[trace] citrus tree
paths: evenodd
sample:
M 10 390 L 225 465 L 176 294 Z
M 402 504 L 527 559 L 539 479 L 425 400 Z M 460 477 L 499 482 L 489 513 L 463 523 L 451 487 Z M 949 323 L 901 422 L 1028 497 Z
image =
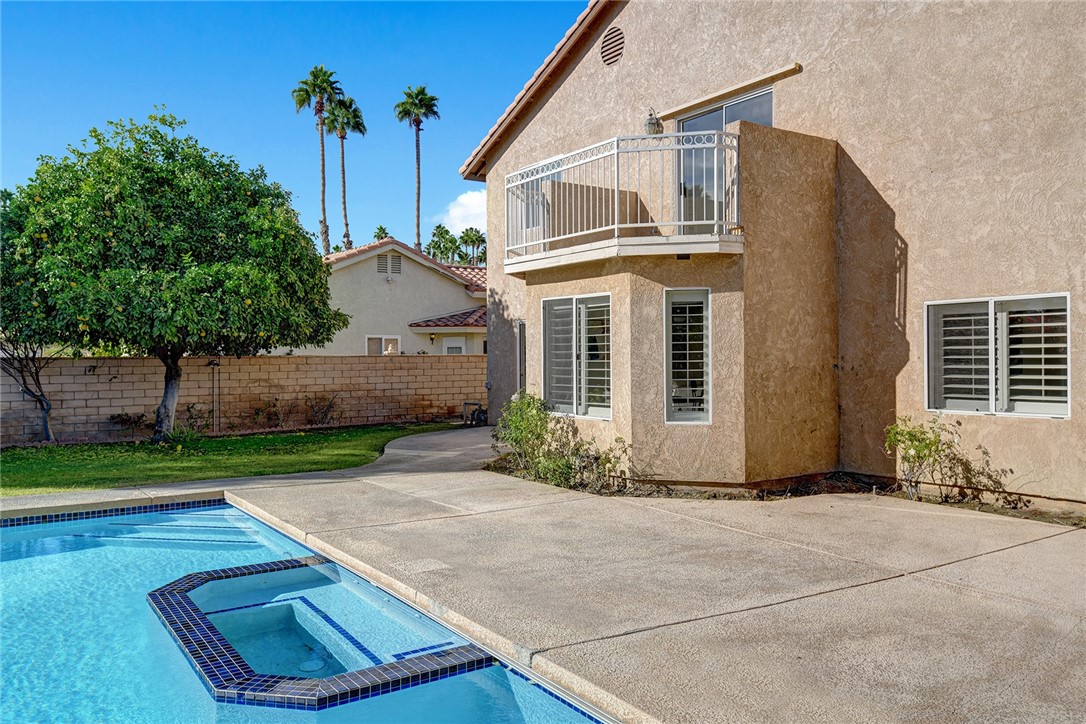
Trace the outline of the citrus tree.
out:
M 264 169 L 242 170 L 233 158 L 210 151 L 191 136 L 179 134 L 185 122 L 167 114 L 155 114 L 146 123 L 110 122 L 104 130 L 92 129 L 83 144 L 70 147 L 64 158 L 41 157 L 35 175 L 9 197 L 9 215 L 21 224 L 4 238 L 4 266 L 11 264 L 26 286 L 19 308 L 9 309 L 4 296 L 3 323 L 24 318 L 42 320 L 44 341 L 66 343 L 78 348 L 118 348 L 157 357 L 165 367 L 163 398 L 156 411 L 155 438 L 171 433 L 185 355 L 252 355 L 281 346 L 323 345 L 348 324 L 347 316 L 329 306 L 329 272 L 291 205 L 289 192 L 267 180 Z
M 70 348 L 63 344 L 55 321 L 55 311 L 48 298 L 42 298 L 35 291 L 39 273 L 33 259 L 24 256 L 19 241 L 24 228 L 27 210 L 27 204 L 13 205 L 14 196 L 9 190 L 0 190 L 0 369 L 17 383 L 21 392 L 34 402 L 40 413 L 42 437 L 45 442 L 55 441 L 50 422 L 51 403 L 42 381 L 42 372 L 49 364 L 70 352 Z

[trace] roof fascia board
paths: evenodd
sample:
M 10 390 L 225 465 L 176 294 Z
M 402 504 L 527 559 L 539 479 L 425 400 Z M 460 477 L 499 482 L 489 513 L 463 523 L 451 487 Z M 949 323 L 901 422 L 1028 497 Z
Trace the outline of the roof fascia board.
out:
M 486 156 L 515 124 L 536 96 L 548 83 L 555 72 L 580 44 L 598 17 L 603 13 L 618 4 L 618 0 L 590 0 L 588 7 L 583 11 L 563 38 L 520 92 L 461 167 L 459 173 L 466 180 L 485 181 L 487 160 Z

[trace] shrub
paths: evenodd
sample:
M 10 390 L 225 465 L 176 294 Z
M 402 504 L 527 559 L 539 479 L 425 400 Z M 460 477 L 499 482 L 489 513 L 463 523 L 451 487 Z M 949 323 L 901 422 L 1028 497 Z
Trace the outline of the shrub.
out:
M 492 434 L 495 440 L 506 445 L 510 448 L 515 466 L 521 470 L 530 470 L 536 465 L 546 441 L 550 418 L 550 406 L 546 401 L 527 393 L 519 393 L 503 407 L 501 417 Z
M 502 415 L 493 433 L 496 440 L 509 446 L 514 470 L 522 475 L 560 487 L 584 490 L 595 493 L 620 492 L 625 486 L 616 483 L 615 478 L 629 479 L 631 447 L 620 438 L 616 438 L 613 445 L 601 450 L 595 442 L 581 438 L 575 422 L 569 417 L 551 414 L 549 404 L 534 395 L 521 393 L 503 408 Z
M 123 412 L 109 415 L 109 421 L 128 430 L 130 437 L 135 437 L 139 429 L 149 426 L 147 413 L 137 413 Z
M 339 393 L 335 393 L 330 396 L 326 395 L 318 395 L 314 397 L 305 396 L 306 416 L 306 424 L 312 426 L 332 425 L 337 423 L 341 420 L 342 416 L 337 399 Z
M 994 468 L 991 463 L 991 453 L 983 446 L 977 445 L 980 461 L 972 460 L 961 447 L 960 420 L 949 426 L 933 416 L 927 423 L 913 423 L 910 417 L 902 416 L 886 429 L 885 450 L 889 456 L 896 456 L 900 462 L 903 488 L 910 499 L 919 499 L 920 484 L 929 483 L 939 488 L 941 502 L 983 502 L 985 494 L 991 495 L 999 505 L 1014 509 L 1030 507 L 1030 499 L 1006 489 L 1004 479 L 1014 472 L 1010 469 Z

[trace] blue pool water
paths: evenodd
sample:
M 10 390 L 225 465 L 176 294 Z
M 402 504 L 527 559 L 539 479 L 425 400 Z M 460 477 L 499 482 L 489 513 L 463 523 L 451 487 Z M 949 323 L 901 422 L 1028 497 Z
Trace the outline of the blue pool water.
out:
M 581 714 L 534 683 L 498 665 L 316 712 L 293 711 L 215 702 L 164 625 L 148 604 L 147 593 L 187 574 L 312 555 L 308 549 L 232 507 L 224 506 L 177 512 L 134 515 L 3 529 L 0 547 L 0 716 L 4 722 L 255 722 L 450 722 L 541 723 L 587 721 Z M 321 678 L 468 643 L 463 638 L 349 572 L 331 564 L 208 583 L 192 591 L 191 598 L 246 660 L 265 673 Z

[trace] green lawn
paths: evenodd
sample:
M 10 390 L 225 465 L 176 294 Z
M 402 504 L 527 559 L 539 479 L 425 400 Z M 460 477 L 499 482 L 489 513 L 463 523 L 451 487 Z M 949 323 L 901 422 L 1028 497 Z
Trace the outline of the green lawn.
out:
M 421 425 L 389 425 L 316 432 L 305 432 L 197 439 L 180 445 L 155 445 L 148 442 L 15 448 L 0 451 L 0 496 L 10 496 L 196 480 L 341 469 L 367 464 L 376 459 L 389 441 L 405 435 L 451 429 L 451 424 L 436 423 Z

